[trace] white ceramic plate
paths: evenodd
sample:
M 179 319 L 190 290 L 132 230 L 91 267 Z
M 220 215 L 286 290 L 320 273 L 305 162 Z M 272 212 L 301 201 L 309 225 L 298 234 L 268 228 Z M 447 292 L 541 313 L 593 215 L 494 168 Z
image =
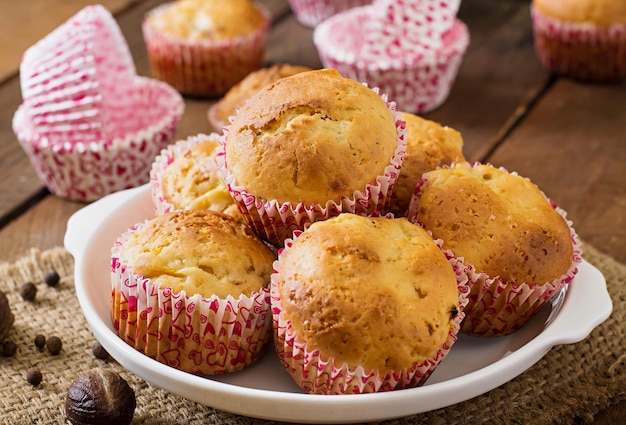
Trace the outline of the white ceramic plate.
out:
M 222 410 L 256 418 L 303 423 L 346 423 L 375 421 L 407 416 L 451 405 L 475 397 L 501 385 L 522 373 L 546 354 L 554 345 L 574 343 L 583 339 L 610 315 L 612 306 L 603 275 L 589 263 L 583 261 L 575 280 L 548 306 L 519 331 L 506 337 L 485 339 L 461 336 L 446 358 L 423 387 L 373 394 L 327 396 L 304 394 L 282 368 L 271 348 L 257 364 L 241 372 L 209 378 L 185 373 L 148 358 L 125 343 L 115 334 L 109 314 L 110 288 L 110 249 L 116 238 L 131 225 L 152 217 L 153 213 L 148 186 L 144 186 L 110 195 L 83 208 L 69 219 L 64 245 L 75 257 L 75 284 L 80 305 L 93 333 L 107 351 L 124 367 L 152 384 L 191 400 Z

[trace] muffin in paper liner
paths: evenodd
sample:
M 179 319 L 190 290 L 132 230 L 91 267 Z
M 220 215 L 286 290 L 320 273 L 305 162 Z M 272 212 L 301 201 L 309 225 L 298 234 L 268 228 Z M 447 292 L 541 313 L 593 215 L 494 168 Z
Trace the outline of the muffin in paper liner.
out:
M 323 220 L 347 212 L 363 215 L 384 214 L 389 211 L 394 186 L 397 180 L 406 148 L 405 133 L 405 122 L 400 119 L 401 113 L 397 112 L 395 103 L 387 101 L 387 95 L 380 95 L 394 116 L 397 133 L 397 144 L 396 149 L 384 171 L 383 175 L 376 176 L 363 190 L 354 192 L 349 198 L 344 196 L 339 200 L 329 200 L 325 203 L 314 203 L 309 205 L 302 203 L 294 205 L 290 202 L 280 203 L 276 200 L 260 198 L 247 191 L 245 187 L 238 185 L 235 176 L 229 171 L 226 162 L 226 137 L 230 127 L 225 127 L 223 133 L 220 137 L 220 145 L 218 149 L 217 163 L 232 196 L 239 208 L 240 213 L 244 221 L 264 240 L 277 247 L 282 246 L 285 240 L 291 236 L 295 230 L 302 230 L 308 225 L 316 221 Z M 372 88 L 374 92 L 379 93 L 378 88 Z
M 416 387 L 424 384 L 447 355 L 457 339 L 460 325 L 465 316 L 465 310 L 468 300 L 469 289 L 467 275 L 462 271 L 463 263 L 448 251 L 441 248 L 441 241 L 434 241 L 448 260 L 455 273 L 459 295 L 459 310 L 452 321 L 447 340 L 432 357 L 422 362 L 416 362 L 411 367 L 400 370 L 391 370 L 383 373 L 377 370 L 366 370 L 361 366 L 354 368 L 345 363 L 337 364 L 318 350 L 312 349 L 298 337 L 289 319 L 285 317 L 277 287 L 277 276 L 282 254 L 289 249 L 302 232 L 297 230 L 292 237 L 285 241 L 285 246 L 280 250 L 278 259 L 275 263 L 270 289 L 275 348 L 280 362 L 296 383 L 308 393 L 323 394 L 356 394 L 389 391 Z
M 314 29 L 314 42 L 324 66 L 337 69 L 343 76 L 368 83 L 371 87 L 378 87 L 396 102 L 399 110 L 415 113 L 424 113 L 435 109 L 443 104 L 447 98 L 457 75 L 469 43 L 469 31 L 462 21 L 455 19 L 449 28 L 441 34 L 441 41 L 420 49 L 407 49 L 398 47 L 398 39 L 394 38 L 387 43 L 373 37 L 369 41 L 367 35 L 370 27 L 383 26 L 377 30 L 384 35 L 386 30 L 385 25 L 394 26 L 380 21 L 375 6 L 364 6 L 339 13 L 323 22 Z M 407 38 L 400 45 L 420 46 Z M 416 36 L 418 40 L 427 40 Z
M 556 74 L 584 81 L 610 83 L 626 79 L 626 23 L 616 23 L 608 27 L 604 27 L 588 22 L 566 22 L 543 14 L 531 4 L 531 15 L 533 27 L 536 54 L 543 66 Z
M 52 193 L 60 197 L 80 201 L 93 201 L 113 192 L 134 187 L 148 182 L 151 165 L 156 155 L 171 142 L 184 111 L 184 103 L 180 94 L 166 84 L 150 78 L 136 77 L 135 83 L 138 93 L 138 101 L 135 105 L 136 113 L 126 117 L 126 126 L 134 129 L 124 137 L 116 138 L 107 138 L 85 141 L 74 139 L 71 132 L 67 134 L 64 142 L 53 141 L 37 133 L 35 124 L 31 120 L 24 105 L 19 107 L 13 118 L 13 131 L 32 164 L 39 177 Z
M 111 293 L 111 315 L 114 327 L 124 341 L 149 357 L 177 369 L 196 374 L 214 375 L 238 371 L 256 362 L 263 352 L 267 342 L 271 337 L 271 318 L 269 288 L 264 288 L 247 296 L 243 294 L 236 299 L 231 296 L 222 299 L 216 295 L 206 298 L 197 293 L 189 297 L 184 290 L 176 293 L 170 288 L 161 288 L 142 276 L 133 273 L 132 269 L 120 259 L 120 252 L 125 241 L 145 224 L 139 223 L 131 227 L 118 238 L 112 248 L 111 261 L 112 288 Z
M 125 137 L 127 116 L 134 108 L 139 92 L 135 87 L 136 73 L 134 63 L 125 39 L 113 16 L 102 5 L 92 5 L 84 8 L 25 52 L 20 65 L 20 81 L 24 106 L 38 133 L 52 141 L 68 141 L 68 133 L 72 134 L 71 140 L 91 140 L 109 137 Z
M 298 21 L 302 24 L 309 27 L 314 27 L 328 18 L 336 14 L 355 7 L 365 6 L 372 3 L 372 0 L 289 0 L 289 3 Z
M 218 40 L 207 39 L 196 39 L 192 40 L 168 35 L 152 24 L 151 17 L 165 12 L 176 3 L 171 2 L 159 6 L 148 12 L 142 23 L 142 30 L 153 76 L 170 84 L 182 94 L 200 97 L 213 97 L 222 95 L 251 72 L 260 68 L 263 62 L 265 51 L 265 44 L 269 31 L 271 19 L 269 12 L 260 4 L 254 3 L 264 17 L 263 24 L 253 33 L 237 37 Z
M 151 197 L 156 215 L 161 215 L 169 213 L 178 208 L 191 209 L 208 209 L 224 213 L 239 218 L 238 210 L 218 169 L 215 157 L 219 141 L 219 136 L 216 132 L 209 134 L 198 134 L 168 145 L 155 159 L 150 170 L 150 181 Z M 188 161 L 180 171 L 181 187 L 169 189 L 180 197 L 178 201 L 169 199 L 165 192 L 163 178 L 169 166 L 183 155 L 188 156 Z M 208 143 L 209 149 L 200 151 L 192 154 L 190 150 L 202 143 Z
M 461 332 L 469 335 L 483 337 L 495 337 L 508 335 L 518 330 L 533 317 L 563 289 L 573 280 L 578 271 L 578 267 L 582 260 L 582 246 L 571 221 L 566 218 L 566 212 L 560 208 L 550 199 L 546 196 L 546 200 L 564 220 L 569 230 L 573 250 L 570 267 L 564 274 L 549 282 L 517 283 L 507 281 L 498 276 L 491 276 L 484 272 L 479 272 L 472 264 L 466 263 L 464 258 L 455 254 L 454 250 L 446 247 L 445 241 L 442 241 L 443 246 L 451 256 L 455 256 L 460 265 L 462 271 L 467 277 L 470 290 L 468 297 L 468 304 L 465 309 L 465 318 L 461 324 Z M 419 219 L 419 215 L 417 211 L 417 202 L 428 177 L 427 173 L 420 180 L 416 188 L 407 213 L 407 217 L 411 222 L 423 226 Z M 519 175 L 515 172 L 510 172 L 501 166 L 499 170 L 512 175 Z M 477 162 L 470 166 L 481 165 Z

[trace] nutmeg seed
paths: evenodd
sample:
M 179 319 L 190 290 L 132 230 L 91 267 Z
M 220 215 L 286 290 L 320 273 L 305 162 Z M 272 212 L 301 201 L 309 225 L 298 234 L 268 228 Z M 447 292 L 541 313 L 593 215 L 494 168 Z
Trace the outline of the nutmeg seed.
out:
M 0 291 L 0 341 L 4 340 L 7 336 L 12 327 L 14 320 L 14 316 L 11 310 L 9 302 L 4 292 Z
M 67 392 L 65 408 L 67 418 L 74 425 L 82 424 L 103 425 L 115 424 L 126 425 L 131 424 L 136 406 L 135 393 L 125 380 L 113 371 L 97 368 L 86 372 L 80 376 L 72 383 Z

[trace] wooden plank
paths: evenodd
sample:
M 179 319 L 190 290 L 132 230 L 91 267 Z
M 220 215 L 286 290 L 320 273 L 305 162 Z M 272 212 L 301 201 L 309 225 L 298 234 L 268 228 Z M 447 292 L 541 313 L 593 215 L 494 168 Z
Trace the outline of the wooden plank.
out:
M 508 139 L 489 159 L 494 165 L 503 166 L 529 178 L 567 212 L 582 240 L 622 262 L 626 262 L 626 161 L 626 85 L 595 85 L 578 83 L 570 80 L 559 80 L 514 131 Z
M 84 0 L 43 0 L 11 1 L 5 0 L 0 3 L 0 50 L 0 81 L 3 81 L 17 73 L 22 55 L 25 50 L 86 6 L 95 3 Z M 101 0 L 97 3 L 104 6 L 114 14 L 142 0 Z

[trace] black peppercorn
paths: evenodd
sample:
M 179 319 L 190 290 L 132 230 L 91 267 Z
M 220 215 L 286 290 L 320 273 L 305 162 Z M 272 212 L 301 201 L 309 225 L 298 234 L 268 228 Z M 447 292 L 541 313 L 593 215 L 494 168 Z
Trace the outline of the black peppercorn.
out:
M 92 347 L 92 351 L 95 357 L 99 359 L 104 360 L 108 359 L 109 355 L 109 353 L 102 346 L 97 340 L 93 345 Z
M 62 347 L 62 342 L 60 338 L 56 336 L 50 336 L 46 341 L 46 346 L 48 350 L 51 354 L 56 355 L 61 351 Z
M 35 336 L 34 343 L 36 347 L 37 347 L 39 351 L 43 351 L 44 348 L 46 344 L 46 339 L 44 335 L 39 334 Z
M 46 274 L 45 273 L 44 280 L 45 282 L 48 286 L 53 287 L 57 286 L 60 280 L 60 276 L 59 275 L 56 271 L 53 271 Z
M 17 350 L 17 346 L 14 342 L 10 340 L 7 340 L 2 343 L 2 356 L 6 357 L 10 357 L 14 356 Z
M 26 377 L 27 380 L 31 385 L 36 386 L 40 384 L 42 380 L 42 374 L 39 369 L 35 368 L 32 368 L 28 370 Z
M 20 295 L 24 300 L 28 301 L 32 301 L 35 299 L 37 291 L 37 287 L 31 282 L 27 282 L 22 285 L 21 286 L 19 291 Z

